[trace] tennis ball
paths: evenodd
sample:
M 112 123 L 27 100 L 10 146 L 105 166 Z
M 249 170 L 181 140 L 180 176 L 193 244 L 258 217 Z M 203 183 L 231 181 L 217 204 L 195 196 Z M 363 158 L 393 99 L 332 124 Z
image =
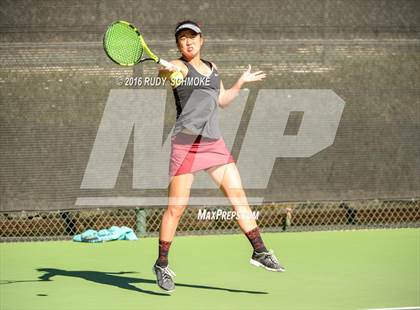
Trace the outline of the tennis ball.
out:
M 184 78 L 182 72 L 180 71 L 176 71 L 172 73 L 169 78 L 171 86 L 173 87 L 177 87 L 182 83 Z

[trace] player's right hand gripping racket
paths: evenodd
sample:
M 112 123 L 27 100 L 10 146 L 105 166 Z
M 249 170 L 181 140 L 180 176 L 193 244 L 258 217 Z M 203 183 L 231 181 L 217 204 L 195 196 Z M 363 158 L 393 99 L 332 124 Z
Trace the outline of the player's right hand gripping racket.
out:
M 138 29 L 131 24 L 125 21 L 116 21 L 109 25 L 107 30 L 104 35 L 103 42 L 104 49 L 108 57 L 117 64 L 123 66 L 131 66 L 147 60 L 152 60 L 160 64 L 165 67 L 174 67 L 174 65 L 165 60 L 158 57 L 149 49 Z M 143 52 L 147 52 L 148 58 L 142 58 Z

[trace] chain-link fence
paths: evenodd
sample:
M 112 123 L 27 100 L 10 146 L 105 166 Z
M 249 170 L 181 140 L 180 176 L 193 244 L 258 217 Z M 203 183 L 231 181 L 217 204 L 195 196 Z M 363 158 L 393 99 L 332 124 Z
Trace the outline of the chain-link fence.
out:
M 262 231 L 270 232 L 356 229 L 365 228 L 387 228 L 420 227 L 420 202 L 417 198 L 409 200 L 369 200 L 322 202 L 276 203 L 252 206 L 253 212 Z M 139 237 L 158 236 L 159 229 L 164 207 L 153 206 L 138 208 L 105 208 L 59 211 L 34 211 L 6 212 L 0 213 L 0 241 L 65 240 L 88 229 L 94 229 L 98 230 L 112 226 L 127 226 L 133 228 Z M 204 234 L 227 234 L 240 232 L 234 213 L 229 213 L 232 209 L 227 206 L 191 206 L 186 209 L 177 229 L 177 235 Z

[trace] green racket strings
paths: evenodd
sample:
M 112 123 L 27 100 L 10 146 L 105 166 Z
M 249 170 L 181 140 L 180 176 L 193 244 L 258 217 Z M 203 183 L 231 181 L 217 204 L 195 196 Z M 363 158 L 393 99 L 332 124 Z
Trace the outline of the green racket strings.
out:
M 117 22 L 108 29 L 106 33 L 104 45 L 107 52 L 110 57 L 115 61 L 121 65 L 133 65 L 139 61 L 143 52 L 143 48 L 140 42 L 140 36 L 137 31 L 128 25 L 120 22 Z

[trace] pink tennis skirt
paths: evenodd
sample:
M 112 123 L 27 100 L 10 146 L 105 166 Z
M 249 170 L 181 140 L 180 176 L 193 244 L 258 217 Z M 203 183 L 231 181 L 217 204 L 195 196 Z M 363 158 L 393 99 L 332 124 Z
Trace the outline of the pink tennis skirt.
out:
M 227 164 L 235 161 L 233 157 L 227 148 L 223 139 L 221 138 L 216 140 L 203 137 L 200 135 L 196 136 L 180 132 L 171 138 L 171 155 L 169 169 L 169 175 L 172 176 L 204 170 L 214 166 Z

